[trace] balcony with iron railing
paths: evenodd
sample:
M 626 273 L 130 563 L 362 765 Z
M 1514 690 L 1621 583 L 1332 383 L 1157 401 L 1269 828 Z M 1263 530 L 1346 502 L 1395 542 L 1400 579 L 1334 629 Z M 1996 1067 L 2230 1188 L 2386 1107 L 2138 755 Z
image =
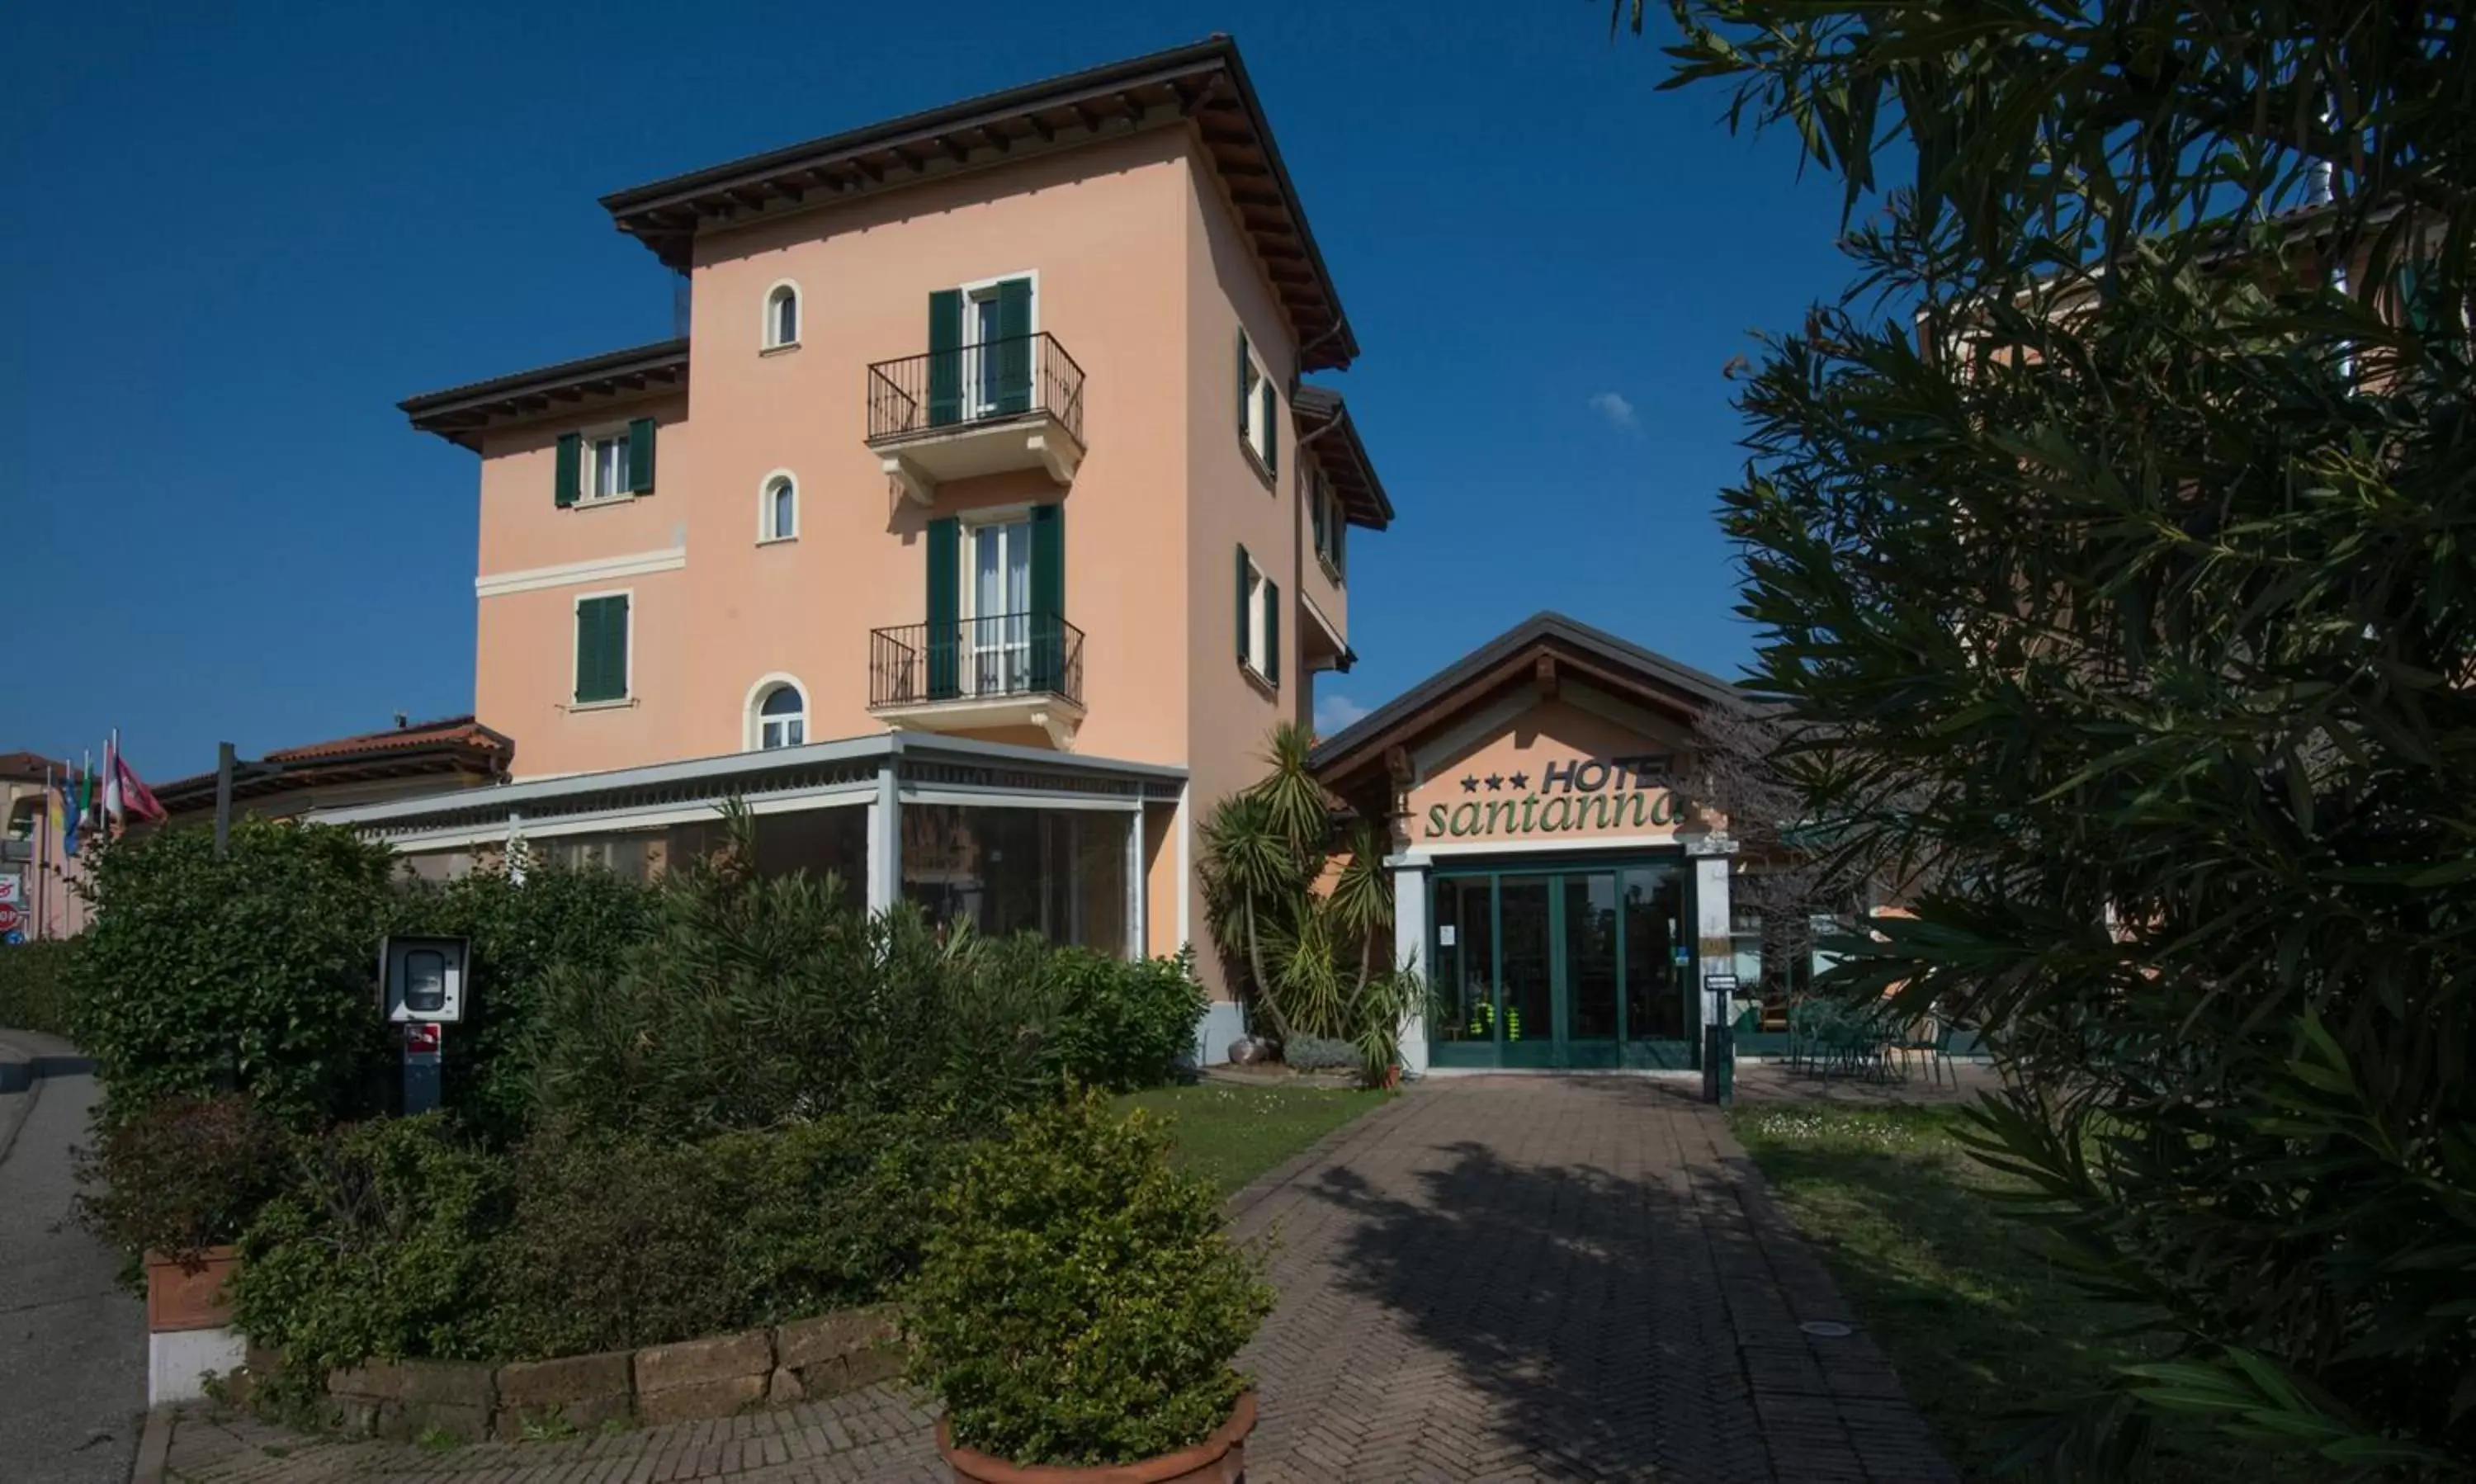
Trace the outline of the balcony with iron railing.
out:
M 1052 335 L 1043 333 L 978 342 L 875 363 L 869 367 L 867 443 L 909 497 L 926 504 L 944 482 L 1020 469 L 1042 469 L 1058 484 L 1070 483 L 1083 455 L 1083 372 Z
M 1068 748 L 1082 718 L 1083 632 L 1061 617 L 1027 612 L 875 629 L 870 639 L 870 710 L 896 727 L 950 732 L 1029 727 L 1043 730 L 1056 748 Z

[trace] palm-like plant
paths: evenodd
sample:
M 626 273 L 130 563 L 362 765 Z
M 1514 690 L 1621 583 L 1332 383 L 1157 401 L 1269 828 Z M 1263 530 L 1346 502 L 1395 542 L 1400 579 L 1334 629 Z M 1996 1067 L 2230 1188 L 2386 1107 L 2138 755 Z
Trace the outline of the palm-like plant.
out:
M 1249 1000 L 1283 1041 L 1297 1033 L 1355 1039 L 1371 1017 L 1388 1017 L 1376 1001 L 1378 947 L 1391 932 L 1392 903 L 1375 831 L 1361 825 L 1346 846 L 1346 858 L 1326 889 L 1319 889 L 1337 842 L 1329 799 L 1308 766 L 1312 738 L 1304 727 L 1286 722 L 1272 732 L 1265 755 L 1269 771 L 1259 782 L 1223 801 L 1204 821 L 1202 868 L 1209 923 L 1217 939 L 1243 967 Z
M 1203 874 L 1208 920 L 1218 943 L 1243 949 L 1250 976 L 1251 1002 L 1271 1020 L 1275 1035 L 1286 1039 L 1291 1030 L 1273 993 L 1265 957 L 1265 918 L 1288 902 L 1299 881 L 1298 855 L 1291 843 L 1274 825 L 1270 808 L 1251 790 L 1226 798 L 1203 821 Z

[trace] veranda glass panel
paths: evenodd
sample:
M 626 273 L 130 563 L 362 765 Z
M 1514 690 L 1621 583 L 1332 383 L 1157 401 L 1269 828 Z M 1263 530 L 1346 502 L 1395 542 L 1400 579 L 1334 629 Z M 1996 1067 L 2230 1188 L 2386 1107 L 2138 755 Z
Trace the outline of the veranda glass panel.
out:
M 1106 811 L 910 804 L 903 808 L 903 892 L 938 924 L 969 923 L 978 932 L 995 935 L 1035 930 L 1052 940 L 1122 955 L 1127 948 L 1126 842 L 1132 816 Z
M 1683 976 L 1677 957 L 1682 902 L 1682 879 L 1675 870 L 1631 869 L 1623 873 L 1626 1015 L 1629 1039 L 1640 1040 L 1684 1040 L 1687 1036 Z

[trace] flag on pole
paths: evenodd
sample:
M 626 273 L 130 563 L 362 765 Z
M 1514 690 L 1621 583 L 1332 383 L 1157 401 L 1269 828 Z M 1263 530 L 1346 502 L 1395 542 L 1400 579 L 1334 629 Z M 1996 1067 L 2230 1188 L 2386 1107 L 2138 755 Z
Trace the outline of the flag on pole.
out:
M 68 834 L 66 811 L 66 783 L 64 779 L 57 778 L 52 768 L 47 764 L 45 774 L 45 791 L 47 821 L 45 835 L 47 843 L 50 838 L 66 838 Z
M 124 816 L 124 804 L 119 774 L 116 727 L 107 737 L 103 783 L 103 817 L 108 828 L 121 824 Z
M 60 829 L 63 855 L 72 856 L 78 854 L 80 826 L 83 819 L 83 809 L 76 798 L 72 775 L 65 775 L 60 779 L 58 796 L 54 805 L 54 816 Z
M 165 817 L 165 812 L 147 785 L 135 773 L 118 748 L 116 730 L 110 747 L 105 786 L 107 811 L 113 823 L 121 823 L 129 813 L 143 821 L 157 821 Z

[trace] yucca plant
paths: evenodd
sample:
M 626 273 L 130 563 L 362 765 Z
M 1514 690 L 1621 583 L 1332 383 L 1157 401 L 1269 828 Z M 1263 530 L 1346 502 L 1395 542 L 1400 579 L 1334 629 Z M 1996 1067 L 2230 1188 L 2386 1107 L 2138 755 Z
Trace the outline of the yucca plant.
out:
M 1273 730 L 1264 756 L 1269 771 L 1259 782 L 1220 802 L 1202 823 L 1202 869 L 1209 925 L 1244 983 L 1249 1002 L 1281 1040 L 1302 1034 L 1356 1041 L 1378 963 L 1390 962 L 1392 902 L 1374 831 L 1362 824 L 1345 843 L 1336 831 L 1330 801 L 1309 767 L 1312 738 L 1304 727 L 1288 722 Z M 1347 855 L 1327 886 L 1323 879 L 1338 846 Z

